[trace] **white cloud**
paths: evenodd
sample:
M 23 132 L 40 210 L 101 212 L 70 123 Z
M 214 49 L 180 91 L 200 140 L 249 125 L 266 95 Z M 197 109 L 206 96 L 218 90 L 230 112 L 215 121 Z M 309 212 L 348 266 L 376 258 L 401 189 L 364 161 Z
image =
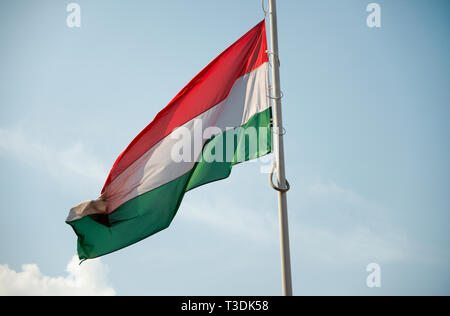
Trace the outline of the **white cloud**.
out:
M 210 201 L 202 200 L 194 205 L 190 203 L 183 204 L 183 211 L 179 216 L 181 220 L 195 221 L 207 227 L 211 227 L 214 229 L 218 229 L 223 232 L 242 237 L 248 238 L 256 242 L 273 243 L 278 242 L 272 237 L 277 236 L 277 217 L 271 216 L 269 212 L 262 210 L 257 211 L 250 209 L 241 207 L 234 205 L 225 209 L 216 205 Z M 227 205 L 227 203 L 218 203 L 222 205 Z
M 289 220 L 291 243 L 291 251 L 294 257 L 296 252 L 304 260 L 341 264 L 376 262 L 396 262 L 410 258 L 414 253 L 415 249 L 409 239 L 399 230 L 392 227 L 386 223 L 383 217 L 385 210 L 376 204 L 368 201 L 351 190 L 343 188 L 331 181 L 327 182 L 317 179 L 299 188 L 300 195 L 289 203 Z M 229 200 L 204 199 L 183 203 L 183 211 L 179 215 L 181 220 L 195 221 L 214 230 L 242 239 L 251 240 L 262 247 L 271 246 L 278 246 L 279 241 L 278 222 L 278 215 L 276 209 L 253 209 L 248 205 L 243 206 L 237 205 Z
M 115 295 L 115 290 L 108 285 L 107 277 L 108 267 L 98 259 L 86 261 L 80 265 L 75 255 L 66 267 L 67 276 L 63 277 L 51 277 L 43 275 L 36 264 L 26 264 L 22 265 L 22 271 L 18 272 L 11 269 L 6 265 L 0 265 L 0 296 L 11 296 L 15 295 L 24 296 L 45 296 L 49 295 L 66 296 L 79 296 L 83 295 L 94 296 L 108 296 Z
M 21 128 L 16 128 L 8 129 L 0 128 L 0 153 L 5 152 L 30 165 L 41 168 L 44 166 L 56 179 L 77 176 L 89 179 L 96 182 L 102 182 L 106 178 L 107 170 L 101 162 L 95 157 L 87 152 L 81 142 L 74 143 L 62 149 L 54 148 L 43 143 L 33 138 L 33 136 L 26 133 Z
M 317 178 L 309 183 L 302 185 L 300 189 L 302 193 L 298 207 L 302 210 L 303 216 L 294 218 L 299 228 L 293 232 L 293 241 L 303 244 L 302 249 L 308 252 L 311 257 L 317 257 L 324 261 L 342 263 L 375 261 L 382 262 L 396 262 L 412 258 L 417 248 L 408 236 L 404 233 L 400 227 L 394 227 L 389 221 L 388 214 L 393 211 L 381 205 L 366 199 L 352 190 L 345 188 L 331 181 L 327 181 Z
M 338 199 L 344 202 L 359 206 L 366 208 L 369 206 L 366 201 L 351 190 L 343 188 L 339 186 L 335 183 L 331 181 L 325 182 L 320 178 L 316 178 L 311 184 L 307 185 L 306 190 L 306 194 L 310 197 L 317 199 Z
M 296 244 L 300 255 L 305 260 L 325 262 L 336 264 L 365 263 L 374 261 L 379 262 L 394 262 L 406 259 L 410 254 L 408 240 L 401 235 L 396 233 L 382 234 L 376 232 L 363 225 L 359 224 L 347 231 L 335 231 L 331 229 L 295 222 L 296 228 L 291 235 L 293 244 Z

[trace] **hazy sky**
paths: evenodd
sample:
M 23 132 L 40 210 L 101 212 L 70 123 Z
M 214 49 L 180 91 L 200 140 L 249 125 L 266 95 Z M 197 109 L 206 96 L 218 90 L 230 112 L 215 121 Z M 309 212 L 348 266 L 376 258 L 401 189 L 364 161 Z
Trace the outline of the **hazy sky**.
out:
M 256 162 L 235 166 L 230 178 L 188 192 L 170 228 L 130 247 L 79 266 L 75 265 L 76 235 L 64 221 L 70 208 L 84 200 L 96 198 L 116 157 L 193 76 L 221 52 L 263 18 L 260 0 L 195 1 L 75 0 L 81 7 L 81 28 L 68 28 L 66 22 L 68 1 L 0 1 L 0 294 L 58 293 L 180 295 L 277 295 L 281 293 L 278 224 L 276 195 Z M 449 169 L 450 149 L 449 135 L 450 1 L 380 0 L 382 28 L 368 28 L 366 7 L 372 0 L 278 0 L 280 50 L 287 171 L 291 189 L 288 195 L 294 294 L 354 294 L 358 295 L 401 294 L 450 294 Z M 366 266 L 373 261 L 381 266 L 382 288 L 370 289 L 366 286 Z

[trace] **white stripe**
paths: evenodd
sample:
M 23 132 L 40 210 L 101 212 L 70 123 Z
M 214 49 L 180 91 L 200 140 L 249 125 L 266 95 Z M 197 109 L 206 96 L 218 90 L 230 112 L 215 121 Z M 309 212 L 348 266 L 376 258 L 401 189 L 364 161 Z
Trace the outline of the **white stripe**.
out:
M 107 186 L 104 195 L 108 205 L 107 210 L 109 214 L 125 202 L 137 196 L 150 191 L 183 175 L 193 168 L 195 162 L 174 162 L 171 158 L 172 146 L 180 143 L 180 139 L 174 139 L 172 134 L 176 133 L 177 129 L 155 145 L 125 170 Z M 217 127 L 222 131 L 230 127 L 237 127 L 243 125 L 254 115 L 267 109 L 270 105 L 267 95 L 268 80 L 267 76 L 268 64 L 266 63 L 251 72 L 237 79 L 226 99 L 182 126 L 188 129 L 193 136 L 194 131 L 201 131 L 202 135 L 205 129 L 209 127 Z M 203 144 L 193 149 L 194 158 L 200 156 Z

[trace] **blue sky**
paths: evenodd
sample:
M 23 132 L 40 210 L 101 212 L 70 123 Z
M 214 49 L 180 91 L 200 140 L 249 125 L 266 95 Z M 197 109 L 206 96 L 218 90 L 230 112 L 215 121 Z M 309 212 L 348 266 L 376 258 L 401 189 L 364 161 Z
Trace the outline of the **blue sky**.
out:
M 72 258 L 76 251 L 76 236 L 64 221 L 70 208 L 83 200 L 96 198 L 116 157 L 190 79 L 222 51 L 263 18 L 260 0 L 238 1 L 157 1 L 81 0 L 81 29 L 66 27 L 67 1 L 1 1 L 0 7 L 0 270 L 10 277 L 38 281 L 48 285 L 48 279 L 63 276 L 67 282 L 50 289 L 63 294 L 74 278 L 86 280 L 100 293 L 166 295 L 278 295 L 281 291 L 276 195 L 256 162 L 235 166 L 230 178 L 188 192 L 171 227 L 137 244 L 77 268 Z M 417 0 L 380 1 L 382 28 L 368 28 L 366 7 L 371 1 L 293 1 L 278 1 L 281 68 L 287 172 L 291 190 L 288 195 L 294 294 L 382 295 L 450 294 L 449 212 L 449 129 L 450 22 L 448 16 L 450 5 L 446 0 L 421 1 Z M 375 261 L 382 269 L 382 288 L 370 289 L 366 286 L 366 266 Z M 4 277 L 0 283 L 0 293 L 34 293 L 40 289 L 9 289 Z

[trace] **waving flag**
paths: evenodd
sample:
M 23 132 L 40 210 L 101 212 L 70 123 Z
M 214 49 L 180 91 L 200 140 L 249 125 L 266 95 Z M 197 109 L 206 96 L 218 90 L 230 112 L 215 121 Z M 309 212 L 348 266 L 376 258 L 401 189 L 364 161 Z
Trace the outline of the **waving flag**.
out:
M 186 192 L 201 185 L 228 177 L 234 164 L 256 158 L 271 152 L 271 135 L 270 130 L 271 110 L 268 96 L 268 63 L 265 24 L 263 20 L 216 58 L 190 82 L 177 95 L 133 141 L 117 159 L 109 174 L 100 196 L 97 200 L 87 201 L 71 209 L 66 222 L 71 225 L 78 237 L 78 254 L 80 259 L 94 258 L 124 248 L 168 227 L 173 219 Z M 249 137 L 258 138 L 257 146 L 250 146 Z M 201 135 L 200 142 L 196 136 Z

